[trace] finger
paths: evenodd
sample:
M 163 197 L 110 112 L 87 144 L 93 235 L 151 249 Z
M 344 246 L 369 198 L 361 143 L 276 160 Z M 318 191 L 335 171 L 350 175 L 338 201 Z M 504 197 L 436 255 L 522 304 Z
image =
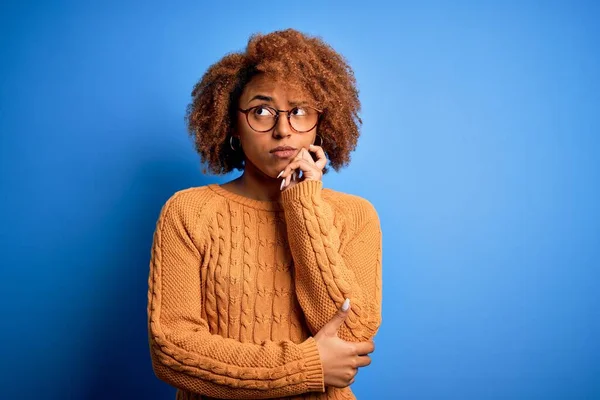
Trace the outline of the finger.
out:
M 293 171 L 297 168 L 292 166 L 298 164 L 293 164 L 294 162 L 301 161 L 303 158 L 302 151 L 305 148 L 301 148 L 300 150 L 288 165 L 280 172 L 276 178 L 284 178 L 289 174 L 293 173 Z
M 297 167 L 297 165 L 300 160 L 298 161 L 293 161 L 288 164 L 277 176 L 277 179 L 281 178 L 285 179 L 288 175 L 290 175 L 294 172 Z
M 308 172 L 312 170 L 316 170 L 315 166 L 310 164 L 304 159 L 301 159 L 290 162 L 283 171 L 279 174 L 277 178 L 285 178 L 290 175 L 291 175 L 293 171 L 299 169 Z
M 292 169 L 291 174 L 287 175 L 287 177 L 283 179 L 283 180 L 282 187 L 289 187 L 292 181 L 296 181 L 297 170 L 296 169 Z
M 292 161 L 296 161 L 300 160 L 305 159 L 305 152 L 308 151 L 304 148 L 301 148 Z
M 357 356 L 356 365 L 358 367 L 365 367 L 371 364 L 371 357 L 369 356 L 359 356 L 358 358 Z
M 282 179 L 280 186 L 280 190 L 282 190 L 290 185 L 292 179 L 296 178 L 300 179 L 299 173 L 303 172 L 302 178 L 304 178 L 307 172 L 312 173 L 308 176 L 316 176 L 322 173 L 313 166 L 309 165 L 305 160 L 301 160 L 290 163 L 277 177 Z
M 354 343 L 355 348 L 357 356 L 358 355 L 364 355 L 372 353 L 374 350 L 374 345 L 372 341 L 365 341 L 367 342 L 362 342 Z
M 325 167 L 327 163 L 327 158 L 323 149 L 321 146 L 310 145 L 309 150 L 315 153 L 317 157 L 315 164 L 321 169 L 325 168 Z
M 350 300 L 346 299 L 342 305 L 335 314 L 332 318 L 324 327 L 329 335 L 336 335 L 338 330 L 344 321 L 349 312 L 350 306 Z
M 311 164 L 315 164 L 315 161 L 311 155 L 308 149 L 304 148 L 302 148 L 300 153 L 299 154 L 302 158 L 303 159 L 307 161 Z
M 352 378 L 349 380 L 348 385 L 348 386 L 352 385 L 355 381 L 357 373 L 358 373 L 358 369 L 354 369 Z

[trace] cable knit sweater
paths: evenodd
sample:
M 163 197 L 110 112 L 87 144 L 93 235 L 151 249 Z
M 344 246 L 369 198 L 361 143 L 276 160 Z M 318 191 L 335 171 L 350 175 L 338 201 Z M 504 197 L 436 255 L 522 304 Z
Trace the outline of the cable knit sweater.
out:
M 215 184 L 178 191 L 163 206 L 157 224 L 152 246 L 147 310 L 150 351 L 154 371 L 158 378 L 177 388 L 176 399 L 251 399 L 270 398 L 303 399 L 355 399 L 349 386 L 342 389 L 325 386 L 322 366 L 314 335 L 331 319 L 347 297 L 351 299 L 350 313 L 337 334 L 346 341 L 365 341 L 372 338 L 380 326 L 382 293 L 381 270 L 381 232 L 378 216 L 371 203 L 360 197 L 322 188 L 322 182 L 307 180 L 285 189 L 279 202 L 258 201 L 241 196 Z

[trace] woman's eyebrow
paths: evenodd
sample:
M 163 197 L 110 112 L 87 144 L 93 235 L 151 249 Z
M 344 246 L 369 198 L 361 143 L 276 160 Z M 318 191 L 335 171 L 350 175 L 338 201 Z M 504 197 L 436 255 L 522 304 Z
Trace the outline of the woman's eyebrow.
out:
M 273 102 L 273 98 L 271 97 L 259 94 L 257 95 L 256 95 L 251 99 L 250 99 L 248 103 L 254 100 L 260 100 L 269 102 Z
M 273 102 L 273 98 L 272 97 L 260 94 L 257 94 L 248 101 L 248 103 L 252 102 L 254 100 L 259 100 L 269 102 Z M 301 100 L 297 101 L 290 101 L 288 102 L 290 106 L 294 107 L 308 104 L 308 102 L 304 100 Z

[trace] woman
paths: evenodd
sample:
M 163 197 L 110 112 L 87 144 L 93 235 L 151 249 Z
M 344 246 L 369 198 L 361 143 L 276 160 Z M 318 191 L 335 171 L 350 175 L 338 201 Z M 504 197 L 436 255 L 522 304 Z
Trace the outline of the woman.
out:
M 162 208 L 154 235 L 148 294 L 149 337 L 153 368 L 158 378 L 177 388 L 177 399 L 248 399 L 269 398 L 354 399 L 350 387 L 358 369 L 371 364 L 369 354 L 375 349 L 372 341 L 381 321 L 381 234 L 378 216 L 372 205 L 362 198 L 323 188 L 321 179 L 328 162 L 336 169 L 346 165 L 357 142 L 360 105 L 352 71 L 341 56 L 320 40 L 290 29 L 250 38 L 245 53 L 229 54 L 211 67 L 192 91 L 193 100 L 188 108 L 187 121 L 200 156 L 213 173 L 226 173 L 239 168 L 244 174 L 225 184 L 189 188 L 175 193 Z

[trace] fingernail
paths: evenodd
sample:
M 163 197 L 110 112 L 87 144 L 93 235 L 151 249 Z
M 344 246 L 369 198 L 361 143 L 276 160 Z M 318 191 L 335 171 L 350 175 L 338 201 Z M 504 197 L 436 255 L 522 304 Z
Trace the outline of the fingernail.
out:
M 280 186 L 280 192 L 283 188 L 285 183 L 285 179 L 283 179 Z
M 350 299 L 348 298 L 347 297 L 342 305 L 342 309 L 343 311 L 347 311 L 349 309 L 350 305 Z
M 295 181 L 296 172 L 294 171 L 292 174 L 292 180 Z
M 277 177 L 278 178 L 283 174 L 285 170 L 282 170 Z

